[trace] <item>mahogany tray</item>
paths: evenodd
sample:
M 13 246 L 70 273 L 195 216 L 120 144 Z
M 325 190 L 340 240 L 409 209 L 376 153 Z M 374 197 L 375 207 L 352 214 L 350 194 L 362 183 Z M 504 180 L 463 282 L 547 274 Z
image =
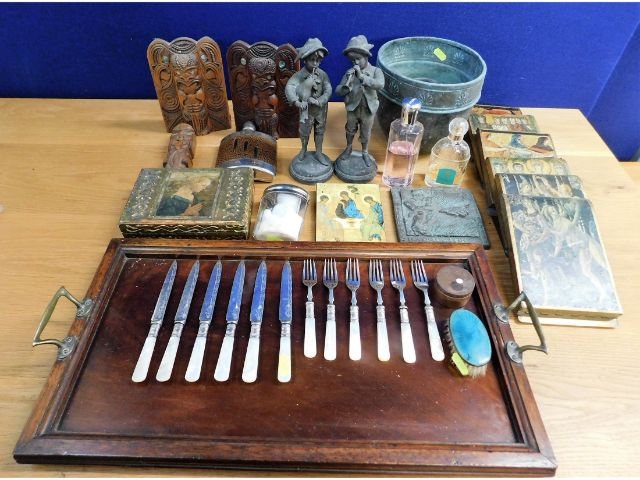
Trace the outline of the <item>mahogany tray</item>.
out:
M 155 465 L 278 470 L 423 474 L 522 475 L 554 475 L 556 462 L 522 364 L 513 363 L 504 352 L 504 344 L 513 338 L 509 324 L 498 321 L 492 306 L 500 301 L 482 245 L 333 243 L 114 239 L 109 245 L 86 296 L 95 302 L 88 315 L 76 317 L 69 332 L 80 340 L 69 357 L 57 361 L 13 454 L 20 463 Z M 487 325 L 494 354 L 485 377 L 474 379 L 458 376 L 446 361 L 434 362 L 430 355 L 421 293 L 412 286 L 409 264 L 410 259 L 424 259 L 430 280 L 444 264 L 460 264 L 474 275 L 477 287 L 466 308 L 475 312 Z M 337 258 L 340 282 L 335 291 L 338 351 L 335 362 L 322 358 L 327 291 L 323 286 L 313 287 L 319 356 L 310 360 L 303 355 L 306 289 L 301 282 L 302 258 L 317 258 L 320 276 L 324 257 Z M 200 381 L 192 384 L 183 379 L 197 331 L 198 318 L 210 272 L 218 258 L 223 261 L 223 273 Z M 249 313 L 257 267 L 262 259 L 268 262 L 268 278 L 257 383 L 243 384 L 241 377 L 249 330 Z M 212 377 L 225 330 L 225 316 L 233 275 L 239 259 L 246 260 L 246 278 L 229 382 L 217 383 Z M 280 384 L 276 377 L 280 328 L 278 309 L 281 270 L 284 260 L 291 260 L 294 284 L 292 344 L 293 376 L 291 383 Z M 200 274 L 170 382 L 155 382 L 155 375 L 172 329 L 173 318 L 188 272 L 195 259 L 200 259 Z M 147 379 L 138 385 L 130 379 L 150 324 L 150 318 L 166 272 L 174 259 L 178 259 L 178 271 Z M 397 292 L 389 285 L 389 258 L 402 258 L 407 278 L 406 294 L 417 357 L 415 365 L 402 361 Z M 390 362 L 379 362 L 376 351 L 375 291 L 368 286 L 368 259 L 383 258 L 385 273 L 384 297 L 391 354 Z M 362 283 L 358 292 L 362 345 L 362 361 L 348 359 L 348 326 L 350 293 L 343 282 L 347 257 L 359 257 Z M 452 310 L 434 304 L 440 332 Z

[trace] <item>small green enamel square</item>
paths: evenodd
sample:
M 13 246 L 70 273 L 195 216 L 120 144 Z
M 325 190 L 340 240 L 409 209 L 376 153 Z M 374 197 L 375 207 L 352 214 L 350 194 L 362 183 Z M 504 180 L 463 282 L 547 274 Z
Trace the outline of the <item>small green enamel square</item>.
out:
M 436 48 L 433 53 L 440 61 L 445 61 L 447 57 L 447 56 L 440 48 Z

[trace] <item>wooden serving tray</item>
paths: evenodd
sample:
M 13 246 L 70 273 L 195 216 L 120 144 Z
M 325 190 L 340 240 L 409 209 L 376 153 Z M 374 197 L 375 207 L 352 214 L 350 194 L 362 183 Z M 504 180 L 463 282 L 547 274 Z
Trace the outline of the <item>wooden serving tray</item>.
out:
M 508 360 L 503 345 L 513 338 L 509 325 L 498 321 L 492 306 L 500 301 L 482 246 L 474 245 L 269 242 L 112 239 L 87 295 L 95 304 L 87 318 L 76 317 L 69 333 L 80 338 L 73 354 L 57 363 L 13 453 L 17 462 L 96 464 L 197 466 L 280 470 L 497 475 L 552 475 L 557 466 L 523 367 Z M 412 284 L 409 265 L 411 259 L 424 259 L 431 281 L 439 267 L 451 263 L 467 267 L 478 285 L 468 306 L 487 324 L 494 353 L 486 376 L 474 379 L 460 377 L 444 362 L 434 362 L 430 356 L 422 295 Z M 323 286 L 314 287 L 318 356 L 310 360 L 303 355 L 306 289 L 301 282 L 302 258 L 316 258 L 320 276 L 322 258 L 337 258 L 340 282 L 335 291 L 338 357 L 330 362 L 322 358 L 327 291 Z M 218 258 L 223 261 L 223 274 L 199 383 L 186 383 L 184 376 L 197 330 L 198 318 L 210 272 Z M 268 263 L 268 277 L 257 383 L 243 384 L 241 377 L 249 330 L 249 313 L 257 267 L 264 258 Z M 247 272 L 229 382 L 217 383 L 212 377 L 225 330 L 225 314 L 238 259 L 246 260 Z M 294 289 L 292 342 L 293 376 L 291 383 L 281 385 L 276 378 L 280 327 L 278 311 L 281 270 L 285 258 L 292 262 Z M 188 272 L 197 257 L 200 261 L 200 274 L 170 382 L 155 382 L 155 375 L 172 329 L 173 319 Z M 178 259 L 178 271 L 147 379 L 138 385 L 130 379 L 150 324 L 150 318 L 166 273 L 172 260 Z M 417 357 L 415 365 L 402 361 L 397 291 L 389 286 L 389 258 L 402 258 L 407 278 L 406 294 Z M 362 361 L 348 359 L 348 326 L 350 293 L 343 282 L 346 257 L 359 257 L 362 283 L 358 292 L 362 345 Z M 390 362 L 377 361 L 375 291 L 368 286 L 368 259 L 382 258 L 385 271 L 384 297 L 391 354 Z M 451 309 L 434 305 L 441 334 Z

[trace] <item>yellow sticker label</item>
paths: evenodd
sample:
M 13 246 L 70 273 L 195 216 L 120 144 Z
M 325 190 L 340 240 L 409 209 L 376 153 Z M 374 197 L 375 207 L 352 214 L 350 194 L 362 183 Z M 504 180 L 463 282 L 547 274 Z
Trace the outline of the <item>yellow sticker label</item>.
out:
M 463 376 L 468 376 L 469 372 L 468 367 L 466 363 L 460 356 L 456 351 L 455 353 L 453 353 L 451 358 L 453 362 L 459 371 Z
M 433 53 L 440 61 L 445 61 L 447 57 L 447 56 L 440 48 L 436 48 Z

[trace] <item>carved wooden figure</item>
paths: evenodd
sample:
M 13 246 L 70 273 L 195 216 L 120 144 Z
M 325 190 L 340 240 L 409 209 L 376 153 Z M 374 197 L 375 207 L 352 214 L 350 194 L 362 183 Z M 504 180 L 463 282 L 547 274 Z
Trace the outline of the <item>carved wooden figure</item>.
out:
M 278 47 L 268 42 L 260 42 L 250 45 L 243 41 L 235 41 L 227 51 L 227 59 L 236 128 L 237 131 L 241 130 L 247 121 L 253 122 L 257 130 L 277 138 L 281 137 L 292 138 L 298 136 L 299 110 L 287 102 L 284 90 L 289 78 L 300 69 L 296 48 L 289 44 L 284 44 Z
M 169 143 L 167 157 L 163 164 L 164 168 L 190 168 L 193 164 L 193 158 L 195 154 L 196 142 L 195 131 L 191 125 L 184 123 L 179 123 L 173 130 Z
M 171 133 L 176 125 L 183 122 L 192 126 L 196 135 L 204 135 L 212 131 L 222 130 L 230 128 L 230 119 L 221 52 L 216 42 L 207 36 L 197 41 L 186 37 L 181 37 L 170 42 L 160 39 L 153 40 L 147 50 L 148 60 L 167 131 Z

